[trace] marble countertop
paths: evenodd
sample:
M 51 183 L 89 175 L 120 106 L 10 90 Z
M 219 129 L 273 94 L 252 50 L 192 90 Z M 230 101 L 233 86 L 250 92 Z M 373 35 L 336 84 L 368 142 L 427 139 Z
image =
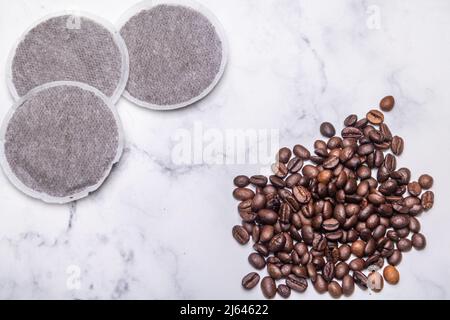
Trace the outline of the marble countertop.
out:
M 245 129 L 256 132 L 272 129 L 279 133 L 279 144 L 289 146 L 300 143 L 310 146 L 319 135 L 318 125 L 325 120 L 340 124 L 349 112 L 362 115 L 386 94 L 396 96 L 397 107 L 385 117 L 392 130 L 406 139 L 405 151 L 398 165 L 411 167 L 414 179 L 426 171 L 435 177 L 436 207 L 421 216 L 422 229 L 428 240 L 426 251 L 406 253 L 400 266 L 401 282 L 396 286 L 387 286 L 379 295 L 357 289 L 351 299 L 450 299 L 449 213 L 445 203 L 449 187 L 450 85 L 450 2 L 443 0 L 415 1 L 201 0 L 221 21 L 227 33 L 230 47 L 229 64 L 224 77 L 214 92 L 196 105 L 174 112 L 155 112 L 140 108 L 123 99 L 117 104 L 126 136 L 126 149 L 122 160 L 99 191 L 71 205 L 48 205 L 27 197 L 18 191 L 0 173 L 0 299 L 37 299 L 261 299 L 260 290 L 245 292 L 240 285 L 242 277 L 252 270 L 246 261 L 251 247 L 240 247 L 231 236 L 231 228 L 240 221 L 236 209 L 237 202 L 231 196 L 233 177 L 239 173 L 253 174 L 265 169 L 263 164 L 221 164 L 209 159 L 178 162 L 174 154 L 180 136 L 188 134 L 196 143 Z M 7 57 L 16 40 L 32 22 L 50 13 L 67 9 L 78 9 L 96 14 L 115 22 L 126 9 L 135 4 L 136 0 L 62 0 L 10 1 L 0 0 L 0 79 L 4 79 Z M 3 83 L 0 87 L 0 118 L 4 117 L 13 101 Z M 292 299 L 328 299 L 312 289 L 301 295 L 293 294 Z M 216 150 L 217 160 L 224 154 Z

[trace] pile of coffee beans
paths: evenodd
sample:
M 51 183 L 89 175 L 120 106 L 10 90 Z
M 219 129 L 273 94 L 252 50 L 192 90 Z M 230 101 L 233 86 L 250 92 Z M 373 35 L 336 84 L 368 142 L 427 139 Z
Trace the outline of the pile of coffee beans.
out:
M 425 236 L 420 233 L 421 225 L 417 218 L 422 212 L 432 208 L 434 201 L 434 193 L 428 190 L 433 186 L 433 178 L 425 173 L 416 181 L 412 181 L 410 169 L 403 167 L 398 168 L 397 158 L 404 150 L 404 139 L 392 134 L 390 128 L 384 122 L 384 114 L 378 110 L 371 110 L 361 119 L 352 114 L 346 118 L 340 136 L 336 136 L 336 128 L 330 123 L 325 121 L 320 127 L 320 133 L 328 139 L 315 141 L 313 153 L 301 145 L 279 150 L 276 163 L 272 167 L 274 175 L 269 176 L 257 175 L 249 177 L 241 175 L 234 179 L 235 189 L 232 195 L 239 201 L 238 210 L 243 223 L 232 228 L 232 235 L 242 246 L 252 241 L 254 251 L 248 257 L 249 264 L 257 270 L 266 269 L 268 275 L 260 279 L 259 273 L 251 272 L 242 279 L 242 286 L 246 289 L 252 289 L 259 284 L 265 297 L 272 298 L 278 293 L 281 297 L 288 298 L 292 291 L 305 292 L 310 282 L 319 293 L 328 292 L 334 298 L 352 294 L 356 285 L 364 290 L 369 287 L 376 292 L 381 290 L 385 281 L 390 284 L 398 284 L 400 276 L 396 266 L 400 264 L 403 254 L 413 248 L 421 251 L 426 245 Z M 382 99 L 380 109 L 384 111 L 393 110 L 395 99 L 390 96 Z M 383 268 L 387 262 L 382 274 L 375 271 Z

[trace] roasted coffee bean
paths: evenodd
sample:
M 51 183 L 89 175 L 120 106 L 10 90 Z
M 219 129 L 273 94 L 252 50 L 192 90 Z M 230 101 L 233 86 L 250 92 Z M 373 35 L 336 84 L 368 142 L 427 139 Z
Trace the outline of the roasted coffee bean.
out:
M 342 295 L 342 289 L 338 282 L 334 281 L 331 281 L 328 285 L 328 291 L 333 298 L 340 298 Z
M 358 241 L 353 242 L 351 246 L 351 250 L 354 255 L 360 258 L 364 256 L 364 251 L 366 244 L 365 242 L 361 240 L 356 240 Z
M 267 177 L 266 177 L 262 175 L 255 175 L 251 177 L 250 178 L 250 183 L 251 183 L 256 186 L 260 187 L 264 187 L 266 186 L 268 181 Z
M 327 148 L 330 149 L 335 149 L 340 150 L 336 148 L 341 148 L 343 143 L 342 138 L 335 136 L 330 138 L 327 143 Z
M 380 205 L 384 203 L 385 203 L 385 197 L 380 193 L 371 193 L 370 195 L 369 193 L 368 200 L 369 202 L 375 205 Z
M 277 252 L 283 249 L 286 243 L 286 238 L 284 234 L 280 233 L 279 233 L 272 238 L 269 243 L 268 246 L 269 251 L 273 252 Z
M 364 268 L 367 268 L 373 265 L 378 265 L 378 263 L 380 260 L 384 262 L 384 258 L 382 258 L 380 254 L 374 254 L 372 255 L 366 259 L 364 266 Z
M 421 194 L 422 190 L 422 189 L 419 183 L 417 182 L 410 182 L 407 187 L 409 193 L 413 196 L 419 196 Z
M 369 256 L 373 255 L 376 249 L 376 242 L 374 238 L 370 238 L 367 242 L 365 247 L 364 250 L 364 256 Z
M 344 244 L 339 247 L 339 258 L 343 261 L 345 261 L 349 259 L 352 252 L 350 246 L 346 244 Z
M 432 208 L 434 204 L 434 193 L 431 191 L 427 191 L 422 195 L 421 200 L 422 207 L 426 210 L 428 210 Z
M 380 109 L 383 111 L 387 112 L 391 111 L 394 107 L 395 103 L 395 100 L 393 96 L 385 96 L 380 102 Z
M 301 170 L 301 169 L 303 165 L 303 161 L 302 159 L 298 157 L 293 157 L 288 163 L 287 168 L 290 172 L 295 173 Z
M 394 285 L 398 283 L 400 278 L 400 276 L 398 270 L 393 266 L 389 265 L 384 268 L 383 275 L 385 280 L 390 284 Z
M 300 158 L 304 160 L 308 160 L 310 157 L 310 152 L 304 146 L 300 145 L 295 145 L 293 149 L 293 152 L 295 156 Z
M 245 188 L 236 188 L 233 192 L 233 196 L 238 200 L 243 201 L 248 200 L 253 198 L 255 194 L 251 189 Z
M 383 113 L 377 110 L 372 110 L 367 113 L 366 117 L 370 123 L 377 125 L 378 125 L 384 122 L 384 117 Z
M 292 273 L 298 277 L 302 277 L 306 278 L 308 276 L 306 268 L 304 266 L 294 265 L 292 268 Z
M 234 238 L 239 244 L 243 245 L 249 242 L 250 237 L 248 232 L 246 231 L 244 227 L 236 225 L 236 226 L 233 227 L 232 232 Z
M 299 203 L 304 204 L 308 203 L 311 199 L 311 195 L 310 191 L 306 188 L 302 186 L 295 186 L 293 189 L 293 194 L 296 199 Z
M 340 280 L 341 280 L 347 275 L 348 275 L 350 269 L 349 268 L 348 264 L 344 262 L 339 262 L 335 267 L 335 277 Z
M 329 138 L 333 137 L 336 133 L 336 131 L 334 127 L 331 123 L 327 122 L 325 122 L 321 124 L 320 129 L 320 133 L 324 136 Z
M 292 174 L 286 178 L 285 183 L 286 181 L 286 187 L 291 188 L 296 185 L 298 185 L 302 177 L 299 173 L 294 173 Z
M 385 236 L 386 232 L 386 227 L 384 225 L 380 224 L 373 230 L 372 237 L 376 240 L 377 240 Z
M 308 276 L 311 280 L 313 282 L 315 282 L 317 279 L 317 271 L 315 265 L 311 263 L 308 263 L 306 267 Z
M 333 279 L 335 275 L 335 267 L 333 262 L 330 261 L 325 264 L 325 265 L 322 273 L 323 277 L 327 282 L 331 282 Z
M 252 210 L 257 211 L 264 208 L 266 204 L 266 197 L 262 194 L 256 194 L 252 200 L 252 204 L 251 206 Z
M 421 225 L 418 219 L 414 217 L 410 217 L 410 221 L 408 227 L 411 232 L 416 233 L 420 232 L 421 226 Z
M 332 169 L 336 167 L 339 163 L 339 157 L 335 156 L 331 156 L 324 161 L 323 166 L 326 169 Z
M 272 170 L 277 177 L 284 178 L 287 176 L 288 172 L 288 170 L 286 164 L 279 162 L 272 164 Z
M 358 147 L 357 153 L 360 155 L 368 155 L 374 152 L 375 149 L 373 144 L 369 143 L 365 144 L 364 144 Z
M 289 160 L 292 154 L 291 150 L 288 148 L 284 147 L 280 149 L 278 153 L 278 161 L 285 164 L 288 163 Z
M 411 240 L 403 238 L 404 239 L 400 239 L 397 243 L 397 248 L 402 252 L 406 252 L 411 250 L 412 246 Z
M 354 126 L 355 124 L 358 120 L 358 119 L 357 115 L 353 114 L 349 115 L 344 121 L 344 126 L 348 127 L 350 126 Z
M 404 142 L 402 138 L 398 136 L 394 136 L 392 140 L 391 147 L 392 152 L 397 156 L 402 154 L 403 152 L 404 146 Z
M 384 163 L 384 165 L 386 168 L 390 173 L 396 170 L 396 160 L 395 156 L 389 153 L 385 156 Z
M 326 236 L 327 240 L 335 242 L 340 240 L 341 239 L 343 235 L 343 231 L 339 230 L 336 231 L 327 233 Z
M 400 229 L 405 227 L 409 225 L 410 219 L 408 215 L 404 214 L 398 214 L 390 218 L 390 223 L 392 227 L 396 229 Z
M 323 220 L 322 226 L 325 231 L 334 231 L 338 229 L 339 227 L 339 221 L 333 218 L 331 218 L 324 221 Z
M 233 181 L 235 186 L 239 188 L 243 188 L 249 185 L 250 181 L 250 180 L 247 176 L 243 175 L 238 175 L 240 176 L 236 176 Z
M 273 226 L 271 225 L 263 225 L 260 231 L 260 241 L 264 243 L 269 241 L 273 238 L 274 234 L 275 231 Z
M 362 129 L 369 123 L 367 118 L 361 118 L 363 119 L 359 119 L 355 124 L 354 127 L 361 129 Z
M 251 253 L 248 258 L 249 263 L 255 268 L 259 270 L 264 268 L 266 266 L 266 262 L 264 258 L 261 254 L 257 253 Z
M 260 243 L 256 243 L 253 245 L 253 249 L 257 252 L 266 257 L 269 255 L 269 251 L 267 247 L 264 245 Z
M 388 170 L 385 166 L 382 166 L 378 169 L 377 174 L 377 181 L 380 183 L 382 183 L 388 180 L 390 176 L 390 172 Z
M 353 279 L 355 283 L 356 284 L 362 289 L 364 290 L 368 288 L 368 280 L 366 275 L 360 271 L 354 271 L 353 274 Z
M 344 139 L 349 138 L 359 139 L 362 135 L 362 131 L 356 127 L 347 127 L 342 130 L 341 135 Z
M 245 289 L 249 290 L 253 288 L 258 284 L 260 280 L 260 276 L 255 272 L 252 272 L 248 274 L 242 279 L 242 287 Z
M 290 264 L 284 264 L 281 268 L 281 272 L 283 276 L 283 277 L 287 277 L 290 273 L 291 275 L 292 270 L 292 266 L 294 265 Z
M 412 243 L 413 247 L 417 250 L 421 250 L 425 248 L 426 246 L 426 239 L 424 235 L 420 233 L 415 233 L 412 237 Z
M 389 128 L 385 123 L 382 123 L 379 125 L 380 131 L 384 137 L 385 141 L 391 141 L 393 137 L 391 132 Z
M 401 263 L 402 258 L 402 254 L 400 250 L 394 250 L 393 254 L 388 258 L 388 263 L 391 265 L 396 266 Z
M 269 299 L 273 298 L 276 294 L 277 290 L 275 282 L 272 278 L 267 276 L 268 277 L 264 277 L 261 282 L 261 289 L 265 297 Z
M 433 186 L 433 182 L 434 182 L 432 177 L 431 176 L 427 174 L 424 174 L 420 176 L 418 181 L 420 185 L 423 189 L 429 189 Z
M 284 188 L 286 186 L 286 182 L 281 178 L 275 175 L 273 175 L 269 177 L 271 184 L 278 188 Z
M 281 284 L 279 285 L 278 286 L 277 291 L 280 296 L 284 298 L 289 298 L 291 294 L 291 290 L 287 285 Z
M 260 227 L 256 225 L 253 227 L 252 234 L 252 238 L 254 243 L 257 243 L 259 241 L 260 235 Z
M 359 258 L 354 258 L 356 259 L 351 260 L 349 264 L 349 268 L 354 271 L 359 271 L 363 270 L 365 265 L 365 261 L 363 259 Z
M 274 279 L 274 280 L 278 280 L 282 278 L 283 276 L 280 267 L 279 267 L 275 264 L 270 263 L 268 264 L 267 265 L 267 271 L 270 277 Z
M 306 279 L 302 277 L 298 277 L 293 274 L 291 274 L 287 277 L 286 281 L 286 285 L 293 290 L 300 293 L 306 291 L 307 287 L 308 287 L 308 283 Z
M 402 185 L 406 185 L 410 182 L 411 174 L 410 170 L 407 168 L 400 168 L 400 169 L 391 173 L 390 176 L 394 179 L 396 179 L 399 184 Z
M 342 280 L 342 288 L 343 294 L 346 296 L 351 296 L 349 295 L 353 294 L 355 285 L 353 278 L 349 275 L 348 274 L 344 276 Z
M 366 227 L 372 230 L 374 230 L 380 223 L 380 217 L 376 214 L 371 214 L 366 221 Z
M 316 280 L 313 282 L 314 286 L 315 289 L 318 293 L 323 294 L 323 293 L 328 291 L 328 283 L 323 279 L 322 275 L 318 274 Z
M 277 222 L 278 218 L 278 214 L 274 211 L 269 209 L 262 209 L 258 211 L 258 216 L 262 223 L 273 225 Z

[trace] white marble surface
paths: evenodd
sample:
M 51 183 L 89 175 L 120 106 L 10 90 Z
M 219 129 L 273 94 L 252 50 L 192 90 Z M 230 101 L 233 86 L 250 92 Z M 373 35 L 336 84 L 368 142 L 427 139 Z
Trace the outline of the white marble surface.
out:
M 280 129 L 280 144 L 291 146 L 298 142 L 310 146 L 318 134 L 318 126 L 324 119 L 339 124 L 348 113 L 363 114 L 386 94 L 393 94 L 397 99 L 397 108 L 385 117 L 393 130 L 406 138 L 406 148 L 399 164 L 411 167 L 414 177 L 429 171 L 435 178 L 436 203 L 433 210 L 421 217 L 423 232 L 428 236 L 428 248 L 422 252 L 412 251 L 405 256 L 400 266 L 401 282 L 397 287 L 387 286 L 381 294 L 371 294 L 357 290 L 352 299 L 450 298 L 449 214 L 446 203 L 450 177 L 449 171 L 450 65 L 450 1 L 412 1 L 202 0 L 221 20 L 227 32 L 231 51 L 229 66 L 222 81 L 215 91 L 203 101 L 183 110 L 165 113 L 141 109 L 122 99 L 118 105 L 127 139 L 126 151 L 121 162 L 100 191 L 72 205 L 48 205 L 28 198 L 19 192 L 0 173 L 0 298 L 37 299 L 168 299 L 181 298 L 204 299 L 260 299 L 260 291 L 245 292 L 240 286 L 241 277 L 251 270 L 246 258 L 251 248 L 241 248 L 231 237 L 231 227 L 239 222 L 235 201 L 231 198 L 232 178 L 239 173 L 251 174 L 259 170 L 259 166 L 193 164 L 176 166 L 171 160 L 173 132 L 178 129 L 192 130 L 194 122 L 223 132 L 229 128 Z M 5 79 L 4 68 L 9 51 L 17 39 L 32 22 L 49 13 L 66 9 L 82 9 L 115 22 L 136 0 L 22 0 L 14 1 L 0 0 L 0 78 Z M 0 89 L 0 119 L 13 103 L 3 80 Z M 292 295 L 293 299 L 329 298 L 309 289 L 304 295 Z M 379 9 L 379 22 L 372 14 Z M 81 273 L 80 282 L 76 276 L 77 267 Z

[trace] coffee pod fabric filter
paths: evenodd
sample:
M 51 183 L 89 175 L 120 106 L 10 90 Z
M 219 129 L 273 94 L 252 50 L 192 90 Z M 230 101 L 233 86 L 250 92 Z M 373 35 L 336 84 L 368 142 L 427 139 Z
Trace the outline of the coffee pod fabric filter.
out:
M 34 88 L 47 83 L 57 81 L 73 81 L 85 83 L 98 89 L 115 102 L 121 97 L 127 81 L 129 68 L 128 54 L 125 44 L 118 31 L 107 22 L 87 14 L 72 13 L 64 13 L 45 18 L 33 26 L 19 41 L 11 53 L 7 73 L 10 90 L 16 100 L 25 95 Z
M 86 196 L 100 186 L 108 175 L 114 163 L 118 162 L 123 150 L 123 139 L 121 126 L 115 110 L 109 99 L 98 90 L 85 84 L 70 82 L 55 82 L 34 89 L 15 104 L 6 117 L 1 128 L 0 162 L 7 176 L 16 187 L 30 196 L 52 203 L 66 203 Z
M 130 59 L 130 73 L 124 96 L 138 105 L 152 109 L 163 110 L 177 109 L 191 104 L 203 98 L 216 86 L 224 72 L 227 60 L 227 45 L 222 27 L 215 17 L 209 11 L 194 2 L 168 3 L 161 1 L 152 1 L 143 3 L 132 9 L 120 20 L 120 32 L 127 46 Z

